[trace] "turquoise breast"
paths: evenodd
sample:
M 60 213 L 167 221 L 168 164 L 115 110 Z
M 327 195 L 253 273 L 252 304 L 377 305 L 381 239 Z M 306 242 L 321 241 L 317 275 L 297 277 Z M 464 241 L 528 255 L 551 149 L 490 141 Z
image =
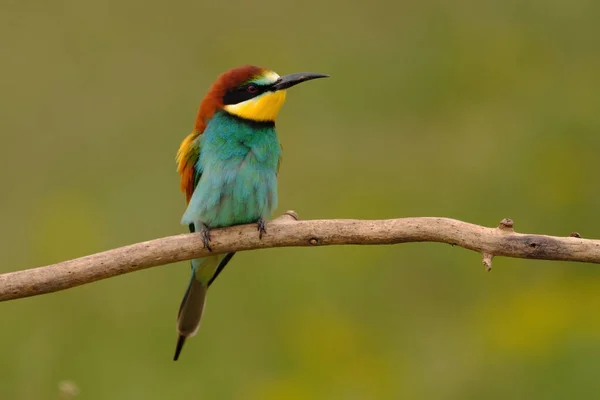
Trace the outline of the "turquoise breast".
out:
M 268 219 L 277 205 L 277 172 L 281 149 L 273 123 L 259 123 L 239 118 L 219 110 L 209 122 L 203 134 L 199 136 L 200 155 L 195 168 L 201 175 L 181 222 L 186 225 L 193 223 L 198 227 L 200 223 L 212 228 L 255 222 L 260 218 Z

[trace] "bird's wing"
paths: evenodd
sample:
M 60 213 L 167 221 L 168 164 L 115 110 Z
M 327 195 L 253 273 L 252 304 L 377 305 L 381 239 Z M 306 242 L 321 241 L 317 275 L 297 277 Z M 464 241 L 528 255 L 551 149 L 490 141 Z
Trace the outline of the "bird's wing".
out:
M 200 132 L 194 131 L 183 140 L 177 153 L 177 170 L 180 176 L 180 190 L 186 194 L 186 202 L 189 202 L 196 186 L 200 178 L 201 174 L 197 171 L 196 166 L 200 152 Z
M 280 144 L 280 148 L 281 150 L 280 155 L 278 159 L 278 161 L 276 173 L 278 176 L 281 165 L 283 157 L 283 145 Z

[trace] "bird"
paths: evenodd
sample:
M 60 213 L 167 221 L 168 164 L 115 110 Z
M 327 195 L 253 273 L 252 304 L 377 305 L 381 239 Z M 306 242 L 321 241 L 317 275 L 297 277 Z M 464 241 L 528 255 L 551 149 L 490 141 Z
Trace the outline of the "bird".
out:
M 245 65 L 230 70 L 220 75 L 208 90 L 199 107 L 192 132 L 182 141 L 176 156 L 177 169 L 180 179 L 180 189 L 185 195 L 187 206 L 181 220 L 182 224 L 189 227 L 190 232 L 199 232 L 204 246 L 210 251 L 210 229 L 255 222 L 260 239 L 266 232 L 266 221 L 278 204 L 277 181 L 282 153 L 282 149 L 275 128 L 275 120 L 286 98 L 286 90 L 302 82 L 330 76 L 318 73 L 297 73 L 281 76 L 269 69 L 250 65 Z M 236 253 L 232 252 L 195 259 L 191 261 L 192 274 L 179 309 L 177 320 L 178 337 L 173 360 L 178 360 L 186 339 L 196 334 L 203 312 L 208 289 Z

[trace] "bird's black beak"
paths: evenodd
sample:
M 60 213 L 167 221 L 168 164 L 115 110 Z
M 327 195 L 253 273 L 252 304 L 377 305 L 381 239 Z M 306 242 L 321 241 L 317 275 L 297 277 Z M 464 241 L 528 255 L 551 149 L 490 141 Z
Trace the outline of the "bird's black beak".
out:
M 321 78 L 325 78 L 330 76 L 326 74 L 314 73 L 307 73 L 298 73 L 286 75 L 283 76 L 276 82 L 271 86 L 271 90 L 274 91 L 286 89 L 306 81 Z

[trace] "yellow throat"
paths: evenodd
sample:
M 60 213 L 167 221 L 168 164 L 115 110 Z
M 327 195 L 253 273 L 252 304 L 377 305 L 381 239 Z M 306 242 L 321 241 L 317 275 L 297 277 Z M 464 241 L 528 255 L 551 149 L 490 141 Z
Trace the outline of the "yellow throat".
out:
M 224 109 L 231 114 L 235 115 L 242 118 L 257 121 L 275 121 L 279 111 L 286 98 L 286 90 L 278 90 L 280 91 L 266 92 L 259 96 L 236 104 L 225 105 Z

